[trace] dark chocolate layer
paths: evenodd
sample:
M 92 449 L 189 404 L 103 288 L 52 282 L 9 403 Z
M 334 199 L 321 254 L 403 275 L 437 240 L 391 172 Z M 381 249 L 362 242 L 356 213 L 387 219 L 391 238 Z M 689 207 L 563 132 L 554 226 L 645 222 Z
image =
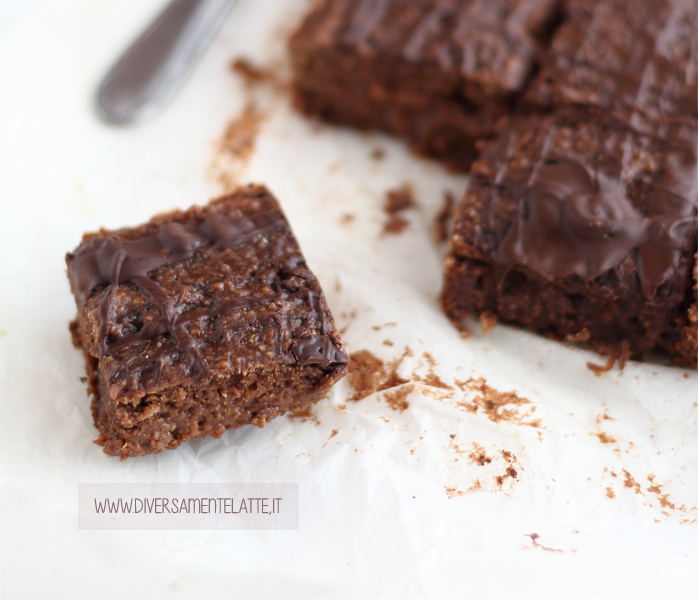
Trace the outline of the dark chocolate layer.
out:
M 559 0 L 461 0 L 450 2 L 438 0 L 319 0 L 290 41 L 296 103 L 305 112 L 333 122 L 360 128 L 381 128 L 406 138 L 418 152 L 439 158 L 458 169 L 467 169 L 474 157 L 474 140 L 493 135 L 495 121 L 511 108 L 514 98 L 521 93 L 535 68 L 542 44 L 559 12 Z
M 86 235 L 78 249 L 67 256 L 69 277 L 78 305 L 78 319 L 73 332 L 86 355 L 96 423 L 102 434 L 100 441 L 108 453 L 129 456 L 159 451 L 200 435 L 219 435 L 224 429 L 252 422 L 262 425 L 275 415 L 317 400 L 345 372 L 348 360 L 316 277 L 310 272 L 277 202 L 263 187 L 249 187 L 204 206 L 160 216 L 141 227 Z M 186 415 L 194 413 L 201 422 L 189 422 Z M 204 405 L 197 406 L 198 398 L 206 398 Z
M 515 117 L 505 124 L 497 140 L 483 146 L 481 158 L 473 165 L 471 186 L 457 212 L 447 269 L 444 302 L 447 312 L 455 320 L 470 312 L 491 311 L 502 318 L 558 337 L 588 335 L 588 341 L 604 351 L 618 351 L 625 342 L 631 350 L 666 349 L 679 363 L 695 365 L 695 349 L 689 344 L 690 310 L 695 311 L 693 270 L 695 265 L 698 182 L 695 126 L 675 125 L 670 139 L 662 139 L 600 122 L 589 122 L 584 111 L 558 111 L 552 116 Z

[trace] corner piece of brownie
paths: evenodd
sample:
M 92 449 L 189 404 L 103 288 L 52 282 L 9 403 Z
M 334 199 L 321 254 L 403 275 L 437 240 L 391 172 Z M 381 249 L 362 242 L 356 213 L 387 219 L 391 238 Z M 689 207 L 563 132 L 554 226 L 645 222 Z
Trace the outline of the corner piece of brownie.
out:
M 364 129 L 382 129 L 407 139 L 417 152 L 438 158 L 457 170 L 467 170 L 476 155 L 474 141 L 493 135 L 496 121 L 510 110 L 514 100 L 525 88 L 538 63 L 539 53 L 560 13 L 560 0 L 317 0 L 289 43 L 293 72 L 295 101 L 300 110 L 328 121 Z
M 559 110 L 550 116 L 511 117 L 496 140 L 483 145 L 481 158 L 473 165 L 471 184 L 457 210 L 446 270 L 443 304 L 448 315 L 456 322 L 469 313 L 491 312 L 504 322 L 514 323 L 558 339 L 584 340 L 602 353 L 619 356 L 647 350 L 666 350 L 676 365 L 698 367 L 698 308 L 696 302 L 696 228 L 698 209 L 698 175 L 695 124 L 675 122 L 664 138 L 649 136 L 630 129 L 618 129 L 599 119 L 590 119 L 586 111 Z
M 80 246 L 66 257 L 70 282 L 78 307 L 77 320 L 71 324 L 75 344 L 84 351 L 95 424 L 100 433 L 98 442 L 108 455 L 126 457 L 157 453 L 192 439 L 208 436 L 220 437 L 225 430 L 252 423 L 261 426 L 276 416 L 317 401 L 346 372 L 348 359 L 317 279 L 308 268 L 284 215 L 273 196 L 263 187 L 249 186 L 203 206 L 162 215 L 137 228 L 86 234 Z

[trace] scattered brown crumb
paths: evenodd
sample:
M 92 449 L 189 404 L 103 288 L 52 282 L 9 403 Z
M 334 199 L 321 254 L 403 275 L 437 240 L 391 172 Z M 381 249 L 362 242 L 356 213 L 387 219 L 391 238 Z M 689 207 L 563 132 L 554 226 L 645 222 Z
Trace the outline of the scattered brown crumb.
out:
M 646 488 L 648 492 L 655 494 L 660 503 L 663 508 L 669 508 L 675 510 L 676 508 L 675 503 L 671 502 L 667 493 L 662 493 L 662 485 L 654 483 L 655 475 L 650 473 L 647 477 L 651 484 L 653 484 Z M 685 507 L 680 507 L 679 511 L 680 510 L 685 510 Z
M 348 380 L 355 392 L 348 400 L 352 401 L 358 401 L 377 391 L 384 391 L 410 382 L 398 376 L 397 371 L 403 359 L 411 354 L 411 350 L 407 347 L 402 355 L 387 364 L 367 350 L 360 350 L 351 354 L 350 358 Z
M 613 367 L 616 360 L 616 356 L 610 355 L 607 360 L 606 364 L 602 366 L 588 361 L 586 365 L 596 376 L 600 376 L 604 373 L 610 371 Z
M 385 156 L 385 150 L 382 148 L 374 148 L 371 153 L 371 158 L 375 160 L 382 160 Z
M 230 63 L 231 70 L 242 77 L 246 87 L 251 87 L 255 84 L 269 80 L 272 78 L 269 71 L 251 64 L 248 60 L 239 58 Z
M 237 187 L 239 174 L 242 168 L 254 152 L 257 134 L 266 115 L 258 110 L 253 103 L 246 105 L 241 114 L 229 122 L 223 135 L 218 141 L 216 152 L 212 161 L 211 170 L 212 175 L 226 191 Z
M 586 341 L 590 339 L 590 333 L 588 328 L 584 328 L 576 334 L 568 334 L 566 337 L 567 341 L 574 342 Z
M 435 374 L 433 370 L 437 363 L 433 356 L 427 351 L 422 354 L 429 364 L 429 371 L 426 376 L 420 376 L 413 373 L 413 380 L 421 382 L 428 386 L 448 390 L 452 390 L 452 387 L 444 382 Z
M 391 340 L 387 339 L 383 340 L 382 344 L 386 346 L 393 346 L 394 344 Z
M 453 214 L 455 203 L 455 199 L 453 195 L 450 191 L 445 191 L 443 197 L 443 205 L 435 217 L 434 228 L 435 241 L 440 244 L 445 242 L 449 239 L 450 224 Z
M 598 365 L 591 362 L 587 362 L 587 367 L 594 372 L 597 377 L 611 370 L 618 359 L 619 370 L 623 370 L 631 355 L 629 341 L 628 343 L 625 339 L 621 344 L 620 352 L 616 349 L 609 353 L 606 364 L 603 366 Z
M 299 419 L 303 422 L 310 420 L 314 422 L 319 425 L 320 423 L 317 417 L 314 413 L 312 409 L 312 404 L 308 404 L 301 407 L 292 408 L 288 413 L 290 419 Z
M 462 401 L 458 404 L 471 413 L 483 412 L 492 422 L 508 421 L 514 424 L 538 428 L 542 427 L 540 419 L 530 419 L 531 415 L 535 410 L 535 405 L 529 408 L 526 414 L 522 415 L 510 406 L 519 406 L 533 404 L 527 398 L 520 396 L 515 391 L 501 392 L 489 386 L 484 378 L 480 377 L 476 380 L 471 378 L 465 382 L 456 382 L 461 388 L 465 387 L 470 390 L 479 391 L 480 395 L 475 397 L 471 402 Z
M 472 445 L 474 450 L 468 455 L 472 463 L 483 466 L 492 462 L 492 458 L 487 456 L 486 453 L 485 448 L 473 441 Z
M 600 441 L 600 442 L 605 444 L 610 443 L 614 443 L 617 441 L 614 437 L 610 435 L 605 432 L 601 432 L 597 433 L 596 432 L 592 432 L 592 434 L 596 436 Z
M 394 389 L 384 392 L 383 397 L 390 408 L 396 411 L 402 412 L 409 407 L 409 403 L 406 399 L 409 394 L 415 387 L 411 384 L 407 385 L 401 385 Z
M 462 496 L 466 493 L 456 488 L 447 486 L 444 486 L 447 495 L 449 499 L 451 499 L 460 496 Z
M 487 310 L 480 315 L 480 321 L 483 334 L 487 335 L 492 328 L 496 325 L 498 320 L 497 316 Z
M 332 439 L 334 437 L 338 434 L 338 429 L 333 429 L 331 433 L 331 434 L 328 439 Z
M 625 476 L 624 487 L 634 489 L 636 494 L 642 494 L 641 487 L 640 485 L 626 469 L 622 469 Z
M 231 70 L 242 78 L 245 88 L 250 89 L 259 85 L 263 85 L 272 86 L 284 92 L 290 86 L 277 73 L 280 69 L 276 70 L 255 65 L 243 58 L 238 58 L 230 63 Z
M 394 190 L 390 190 L 386 193 L 386 197 L 384 205 L 384 211 L 388 217 L 384 223 L 383 234 L 399 234 L 410 224 L 400 213 L 416 205 L 413 196 L 411 188 L 406 185 L 402 187 Z
M 355 217 L 355 215 L 350 213 L 344 213 L 341 217 L 339 222 L 343 225 L 348 225 L 354 221 Z
M 367 350 L 360 350 L 350 355 L 348 379 L 349 383 L 356 392 L 348 399 L 351 401 L 357 401 L 366 397 L 375 392 L 384 374 L 384 362 Z
M 616 497 L 615 493 L 611 487 L 606 487 L 606 494 L 608 498 L 612 499 Z

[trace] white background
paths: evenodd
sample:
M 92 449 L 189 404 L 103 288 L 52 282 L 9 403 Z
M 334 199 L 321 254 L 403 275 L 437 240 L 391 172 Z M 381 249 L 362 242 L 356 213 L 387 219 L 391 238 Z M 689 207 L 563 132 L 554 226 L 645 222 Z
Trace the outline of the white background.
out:
M 116 130 L 98 123 L 90 107 L 94 88 L 112 60 L 165 3 L 161 0 L 32 0 L 2 5 L 0 32 L 0 478 L 1 590 L 3 598 L 73 597 L 228 598 L 441 598 L 473 596 L 484 598 L 686 598 L 698 596 L 698 440 L 697 373 L 639 362 L 596 378 L 584 365 L 596 355 L 499 325 L 485 338 L 473 322 L 471 339 L 462 340 L 440 312 L 437 302 L 444 248 L 432 241 L 431 226 L 446 188 L 460 194 L 467 180 L 447 174 L 436 164 L 411 158 L 400 143 L 378 134 L 364 135 L 311 123 L 294 114 L 283 95 L 260 94 L 267 116 L 251 161 L 237 168 L 241 181 L 265 182 L 278 196 L 327 297 L 350 350 L 368 349 L 388 361 L 408 346 L 414 351 L 399 368 L 402 377 L 427 374 L 426 350 L 436 358 L 435 373 L 446 383 L 483 376 L 496 390 L 515 390 L 532 404 L 511 408 L 521 414 L 534 407 L 541 429 L 464 410 L 464 391 L 416 386 L 403 413 L 392 410 L 379 393 L 356 403 L 345 403 L 351 387 L 344 380 L 314 409 L 318 421 L 280 418 L 265 427 L 227 432 L 222 439 L 197 441 L 160 455 L 118 462 L 96 446 L 80 353 L 72 347 L 67 325 L 76 312 L 65 275 L 64 253 L 75 247 L 84 231 L 139 224 L 157 212 L 203 202 L 222 191 L 212 174 L 217 138 L 250 97 L 228 66 L 232 57 L 245 56 L 262 65 L 283 59 L 283 39 L 305 2 L 240 0 L 188 85 L 160 117 L 136 129 Z M 78 482 L 296 482 L 300 484 L 300 531 L 101 532 L 77 530 Z M 410 227 L 400 236 L 382 237 L 384 191 L 411 182 L 420 207 L 407 212 Z M 504 470 L 503 449 L 516 455 L 519 478 L 500 487 L 494 478 Z M 476 442 L 493 460 L 482 467 L 468 458 Z M 382 162 L 370 158 L 376 147 L 387 152 Z M 624 468 L 640 486 L 625 487 Z M 648 474 L 662 487 L 652 492 Z M 478 479 L 483 490 L 468 492 Z

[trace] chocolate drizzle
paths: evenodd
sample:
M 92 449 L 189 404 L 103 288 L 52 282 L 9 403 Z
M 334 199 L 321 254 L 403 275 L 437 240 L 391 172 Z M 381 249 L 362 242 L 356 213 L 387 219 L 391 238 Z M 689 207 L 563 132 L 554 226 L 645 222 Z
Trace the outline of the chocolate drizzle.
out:
M 186 326 L 202 319 L 214 319 L 227 312 L 299 300 L 305 301 L 319 319 L 319 332 L 300 339 L 292 345 L 288 354 L 280 357 L 282 362 L 295 362 L 303 364 L 347 363 L 346 353 L 328 336 L 330 330 L 318 281 L 305 266 L 303 257 L 298 253 L 277 256 L 275 292 L 254 297 L 229 298 L 205 307 L 194 308 L 181 314 L 165 289 L 149 275 L 160 267 L 187 260 L 199 254 L 234 248 L 275 232 L 283 232 L 292 235 L 285 220 L 278 210 L 250 216 L 228 216 L 213 210 L 201 222 L 193 224 L 170 222 L 162 225 L 156 233 L 133 240 L 121 241 L 112 237 L 98 236 L 89 240 L 68 256 L 68 273 L 79 301 L 83 306 L 89 296 L 105 286 L 100 308 L 100 353 L 102 357 L 112 355 L 131 346 L 169 333 L 194 374 L 209 369 L 199 352 L 200 341 L 193 337 Z M 160 310 L 160 317 L 147 322 L 137 331 L 111 341 L 109 332 L 116 290 L 126 284 L 133 284 Z
M 684 146 L 667 150 L 661 176 L 648 187 L 646 214 L 639 212 L 626 196 L 627 190 L 620 179 L 621 169 L 593 169 L 574 159 L 548 155 L 537 163 L 524 189 L 514 221 L 494 254 L 494 259 L 505 272 L 514 265 L 523 265 L 550 278 L 566 277 L 574 274 L 588 282 L 616 266 L 637 250 L 637 273 L 645 298 L 654 298 L 659 286 L 673 275 L 688 247 L 696 226 L 696 205 L 687 199 L 696 193 L 696 155 Z

